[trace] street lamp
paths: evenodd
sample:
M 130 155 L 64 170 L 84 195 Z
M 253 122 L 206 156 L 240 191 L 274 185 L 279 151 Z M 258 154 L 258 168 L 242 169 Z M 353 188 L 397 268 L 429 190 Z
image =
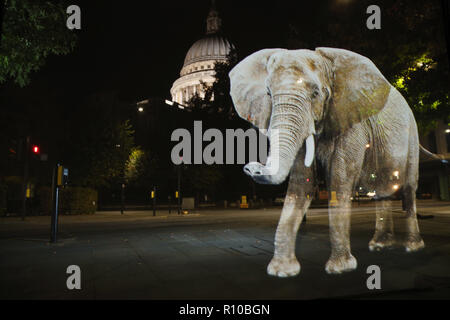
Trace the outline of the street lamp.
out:
M 183 105 L 177 102 L 169 100 L 168 101 L 166 98 L 165 103 L 168 105 L 172 106 L 177 105 L 179 109 L 184 109 L 188 106 L 184 105 Z
M 147 99 L 145 100 L 143 100 L 136 103 L 136 105 L 138 108 L 138 110 L 137 108 L 138 112 L 143 112 L 144 110 L 143 106 L 141 106 L 149 103 L 149 100 Z

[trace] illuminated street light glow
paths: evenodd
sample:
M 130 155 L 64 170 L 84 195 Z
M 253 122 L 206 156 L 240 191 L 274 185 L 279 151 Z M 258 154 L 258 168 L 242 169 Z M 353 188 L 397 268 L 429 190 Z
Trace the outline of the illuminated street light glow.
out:
M 399 171 L 394 171 L 393 174 L 393 176 L 397 178 L 398 180 L 399 176 Z
M 445 132 L 446 133 L 450 133 L 450 129 L 446 129 Z
M 370 147 L 370 144 L 366 144 L 365 147 L 368 148 Z
M 392 185 L 394 186 L 392 187 L 394 190 L 398 190 L 399 189 L 399 185 L 398 184 L 394 184 L 396 185 Z
M 149 102 L 149 101 L 147 98 L 146 100 L 142 100 L 142 101 L 136 103 L 137 105 L 144 104 L 148 104 Z
M 175 104 L 177 105 L 179 109 L 185 109 L 186 106 L 183 105 L 179 103 L 169 100 L 166 99 L 165 102 L 167 105 L 174 106 Z
M 143 107 L 139 107 L 138 110 L 139 112 L 143 112 L 144 110 L 144 108 Z

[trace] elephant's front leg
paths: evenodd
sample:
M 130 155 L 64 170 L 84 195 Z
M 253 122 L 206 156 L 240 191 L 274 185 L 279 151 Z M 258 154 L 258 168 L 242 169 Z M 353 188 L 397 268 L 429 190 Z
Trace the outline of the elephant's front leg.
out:
M 313 169 L 304 167 L 303 160 L 297 160 L 292 169 L 290 177 L 288 189 L 275 237 L 275 250 L 273 258 L 267 268 L 268 275 L 283 277 L 296 276 L 300 271 L 300 265 L 295 255 L 295 245 L 297 233 L 301 222 L 311 202 L 313 193 Z M 309 181 L 305 180 L 309 177 Z

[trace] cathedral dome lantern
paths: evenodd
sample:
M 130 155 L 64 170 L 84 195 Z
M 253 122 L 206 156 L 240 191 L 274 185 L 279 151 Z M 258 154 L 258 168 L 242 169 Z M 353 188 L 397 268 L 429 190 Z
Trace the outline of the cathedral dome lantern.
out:
M 185 105 L 195 94 L 199 94 L 199 96 L 204 97 L 204 91 L 201 82 L 211 85 L 215 80 L 214 66 L 216 62 L 225 62 L 230 51 L 234 49 L 234 45 L 222 34 L 222 23 L 213 0 L 212 5 L 206 20 L 206 35 L 191 46 L 186 55 L 183 66 L 180 72 L 180 77 L 174 82 L 170 91 L 172 96 L 172 100 Z
M 215 3 L 213 0 L 212 5 L 212 6 L 207 17 L 207 29 L 206 33 L 209 34 L 213 34 L 219 32 L 221 27 L 221 20 L 216 9 L 215 8 Z

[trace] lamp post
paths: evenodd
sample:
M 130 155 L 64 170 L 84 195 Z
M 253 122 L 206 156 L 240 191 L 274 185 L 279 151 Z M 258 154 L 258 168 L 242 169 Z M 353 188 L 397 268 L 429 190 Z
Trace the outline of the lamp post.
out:
M 178 175 L 177 180 L 178 204 L 178 216 L 181 212 L 181 189 L 180 191 L 181 185 L 181 162 L 178 166 L 178 170 L 177 175 Z
M 177 164 L 177 192 L 176 197 L 177 195 L 177 200 L 178 214 L 181 214 L 181 172 L 182 160 L 178 166 Z M 167 100 L 166 98 L 165 102 L 167 105 L 172 106 L 177 106 L 179 109 L 184 110 L 187 106 L 180 104 L 177 102 L 171 100 Z
M 181 163 L 180 165 L 176 165 L 177 169 L 177 190 L 175 196 L 177 199 L 178 214 L 181 214 Z M 146 108 L 150 103 L 150 99 L 146 99 L 135 103 L 136 110 L 139 117 L 143 117 L 139 115 L 143 115 L 147 112 Z M 191 111 L 187 106 L 171 100 L 165 99 L 164 103 L 170 106 L 173 106 L 181 110 Z M 138 137 L 141 138 L 137 132 L 140 130 L 136 130 L 136 140 L 139 140 Z M 153 208 L 155 208 L 155 198 L 153 198 L 153 204 L 154 202 Z M 169 197 L 169 212 L 170 210 L 170 203 L 171 199 Z M 140 122 L 138 118 L 137 124 Z M 154 189 L 153 192 L 157 192 Z M 122 195 L 122 199 L 125 197 Z M 122 189 L 122 194 L 124 190 Z M 153 99 L 152 102 L 153 104 Z M 122 207 L 123 209 L 123 204 Z
M 144 123 L 145 118 L 143 118 L 145 115 L 147 106 L 150 102 L 149 99 L 148 99 L 137 102 L 135 105 L 136 109 L 135 115 L 136 117 L 136 128 L 135 135 L 136 141 L 139 145 L 145 141 L 140 141 L 145 135 L 142 134 L 142 131 L 145 130 Z M 137 112 L 137 117 L 136 115 Z

